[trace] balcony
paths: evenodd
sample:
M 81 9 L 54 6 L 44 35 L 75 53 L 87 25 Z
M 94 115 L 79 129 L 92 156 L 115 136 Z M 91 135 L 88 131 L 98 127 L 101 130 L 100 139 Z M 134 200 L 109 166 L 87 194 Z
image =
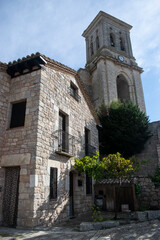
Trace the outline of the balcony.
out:
M 58 135 L 58 150 L 57 148 L 56 153 L 70 157 L 74 156 L 75 152 L 75 140 L 74 136 L 73 136 L 62 130 L 59 130 L 57 131 Z
M 78 95 L 77 90 L 76 88 L 70 87 L 68 88 L 68 92 L 74 99 L 75 97 L 75 101 L 76 99 L 79 103 L 81 101 L 81 97 Z
M 96 155 L 96 148 L 93 146 L 89 144 L 85 144 L 85 155 L 87 156 L 91 156 Z

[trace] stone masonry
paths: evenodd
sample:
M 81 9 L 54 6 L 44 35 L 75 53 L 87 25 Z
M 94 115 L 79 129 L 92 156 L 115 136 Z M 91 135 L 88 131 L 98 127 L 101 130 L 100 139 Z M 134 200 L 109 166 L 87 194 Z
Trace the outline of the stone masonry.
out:
M 143 163 L 140 170 L 137 175 L 141 175 L 146 177 L 149 175 L 147 174 L 154 175 L 155 169 L 160 162 L 160 121 L 156 121 L 158 122 L 153 122 L 149 124 L 149 128 L 151 135 L 151 136 L 146 143 L 142 152 L 141 153 L 136 155 L 136 158 Z M 143 161 L 145 161 L 144 165 L 143 162 Z
M 0 211 L 1 222 L 3 223 L 3 213 L 2 215 L 5 172 L 6 167 L 20 166 L 19 192 L 18 197 L 18 206 L 17 227 L 33 227 L 39 225 L 47 225 L 52 224 L 56 221 L 60 221 L 69 218 L 69 176 L 75 156 L 80 158 L 85 155 L 85 142 L 84 138 L 85 130 L 85 126 L 90 132 L 90 144 L 98 150 L 98 137 L 96 125 L 98 122 L 93 108 L 85 92 L 75 71 L 44 57 L 46 65 L 41 69 L 16 77 L 11 78 L 6 73 L 4 68 L 0 75 L 0 78 L 4 86 L 1 90 L 1 94 L 6 96 L 1 98 L 2 117 L 1 132 L 3 132 L 3 139 L 1 139 L 0 154 L 1 152 L 0 161 L 1 166 L 0 171 L 1 180 Z M 74 215 L 87 211 L 92 201 L 92 195 L 86 195 L 86 184 L 85 176 L 79 176 L 73 171 L 74 180 L 73 184 L 74 192 Z M 74 156 L 61 153 L 55 153 L 58 149 L 58 120 L 60 111 L 66 114 L 67 118 L 67 132 L 74 137 Z M 11 109 L 11 103 L 20 101 L 24 99 L 27 101 L 24 127 L 9 128 Z M 58 170 L 57 200 L 49 200 L 50 188 L 50 167 L 56 167 Z M 68 92 L 71 82 L 76 86 L 81 100 L 77 101 Z M 82 186 L 78 187 L 78 181 L 80 178 L 82 182 Z M 26 60 L 21 60 L 21 65 Z M 33 55 L 30 60 L 35 57 Z
M 58 123 L 59 111 L 66 113 L 68 117 L 68 133 L 76 137 L 75 148 L 75 156 L 80 157 L 84 156 L 84 127 L 86 126 L 91 132 L 90 144 L 94 146 L 98 149 L 97 131 L 95 121 L 80 90 L 78 91 L 81 98 L 81 102 L 78 102 L 68 94 L 68 90 L 71 80 L 79 89 L 75 75 L 77 73 L 65 72 L 59 70 L 53 67 L 47 67 L 41 71 L 41 86 L 40 90 L 38 123 L 37 138 L 38 145 L 37 148 L 37 161 L 35 175 L 38 179 L 37 187 L 35 185 L 36 196 L 34 208 L 35 215 L 38 219 L 39 223 L 49 221 L 52 223 L 60 218 L 64 219 L 68 218 L 69 204 L 69 171 L 71 170 L 71 166 L 74 162 L 74 158 L 69 158 L 61 155 L 57 155 L 56 152 L 58 145 L 56 132 L 58 128 Z M 77 187 L 77 182 L 80 177 L 75 172 L 74 177 L 74 195 L 74 204 L 75 214 L 82 212 L 87 210 L 88 205 L 90 205 L 92 200 L 91 196 L 86 196 L 85 191 L 85 179 L 83 178 L 83 184 L 81 187 Z M 48 201 L 49 190 L 48 171 L 48 166 L 57 166 L 59 170 L 58 177 L 58 199 L 55 201 Z M 58 200 L 60 207 L 56 205 Z
M 83 83 L 87 90 L 93 104 L 97 110 L 103 100 L 107 106 L 112 100 L 116 100 L 119 98 L 117 89 L 119 89 L 117 83 L 118 77 L 125 82 L 125 85 L 128 89 L 129 100 L 135 104 L 139 106 L 142 111 L 145 112 L 145 105 L 142 86 L 141 79 L 140 75 L 143 71 L 137 64 L 133 56 L 131 43 L 130 36 L 130 30 L 132 26 L 101 11 L 98 14 L 88 27 L 83 33 L 82 36 L 85 37 L 86 43 L 87 62 L 85 69 L 80 69 L 78 72 Z M 124 96 L 125 94 L 124 86 L 121 86 L 121 90 Z M 123 40 L 123 50 L 120 44 L 120 40 Z M 87 88 L 91 88 L 90 92 Z M 96 45 L 98 40 L 98 46 Z
M 142 176 L 140 176 L 134 179 L 134 181 L 135 183 L 140 185 L 140 193 L 138 197 L 137 198 L 137 205 L 138 209 L 143 211 L 146 210 L 150 209 L 152 210 L 156 210 L 160 209 L 160 187 L 155 187 L 154 183 L 152 182 L 150 178 Z

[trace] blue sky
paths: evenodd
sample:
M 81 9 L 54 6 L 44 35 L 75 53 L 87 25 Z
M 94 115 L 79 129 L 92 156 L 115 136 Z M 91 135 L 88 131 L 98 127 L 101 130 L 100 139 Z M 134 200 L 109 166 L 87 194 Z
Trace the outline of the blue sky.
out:
M 155 121 L 160 120 L 160 32 L 159 28 L 160 24 L 160 0 L 82 0 L 8 0 L 0 0 L 0 62 L 9 62 L 33 53 L 39 52 L 76 70 L 85 66 L 86 57 L 85 46 L 85 40 L 81 35 L 100 10 L 112 15 L 128 23 L 133 26 L 131 33 L 131 40 L 133 49 L 133 53 L 139 66 L 143 68 L 142 81 L 146 105 L 147 113 L 151 121 Z

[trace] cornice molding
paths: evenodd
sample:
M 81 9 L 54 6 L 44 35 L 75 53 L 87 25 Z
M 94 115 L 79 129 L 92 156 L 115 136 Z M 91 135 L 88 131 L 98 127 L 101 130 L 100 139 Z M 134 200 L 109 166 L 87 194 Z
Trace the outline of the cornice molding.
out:
M 121 62 L 116 58 L 111 56 L 105 55 L 107 56 L 103 56 L 101 55 L 97 57 L 88 64 L 86 64 L 86 68 L 91 72 L 93 72 L 96 68 L 97 63 L 101 60 L 107 60 L 105 59 L 112 61 L 118 65 L 124 66 L 125 68 L 129 68 L 133 70 L 133 69 L 139 71 L 137 72 L 143 73 L 143 69 L 140 67 L 135 65 L 124 63 L 126 62 Z

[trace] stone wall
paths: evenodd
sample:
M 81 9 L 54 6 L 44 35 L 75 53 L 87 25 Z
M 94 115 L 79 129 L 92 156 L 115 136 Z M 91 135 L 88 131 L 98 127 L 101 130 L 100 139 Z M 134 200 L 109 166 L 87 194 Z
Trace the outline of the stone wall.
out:
M 137 197 L 138 201 L 137 203 L 139 210 L 149 210 L 147 209 L 155 210 L 160 209 L 160 187 L 158 187 L 156 188 L 153 182 L 148 177 L 140 176 L 135 179 L 135 183 L 139 184 L 140 186 L 140 194 L 138 198 Z
M 76 71 L 64 71 L 63 67 L 59 69 L 53 69 L 49 67 L 44 67 L 43 70 L 39 70 L 17 77 L 10 79 L 6 73 L 0 75 L 0 79 L 3 87 L 0 93 L 5 96 L 0 104 L 1 109 L 3 114 L 1 116 L 2 127 L 0 130 L 3 134 L 3 138 L 0 139 L 1 148 L 0 165 L 0 174 L 1 178 L 0 183 L 0 220 L 3 221 L 2 216 L 3 199 L 5 172 L 6 167 L 20 166 L 19 192 L 18 199 L 18 208 L 17 227 L 33 227 L 39 225 L 44 225 L 48 226 L 56 221 L 61 221 L 69 218 L 69 175 L 73 165 L 75 156 L 80 158 L 85 155 L 85 127 L 90 130 L 90 144 L 98 149 L 98 133 L 95 120 L 92 114 L 89 106 L 84 95 L 81 91 L 76 79 Z M 66 114 L 67 122 L 66 130 L 70 135 L 74 136 L 74 156 L 61 154 L 57 154 L 58 146 L 59 114 L 60 111 Z M 83 176 L 83 187 L 78 187 L 78 174 L 73 170 L 74 205 L 75 215 L 87 210 L 87 206 L 91 203 L 92 196 L 86 196 L 85 179 Z M 26 99 L 26 104 L 25 123 L 23 127 L 10 128 L 10 120 L 12 103 L 21 101 Z M 49 200 L 50 190 L 50 167 L 54 167 L 58 169 L 58 195 L 56 200 Z M 76 86 L 81 101 L 77 101 L 74 97 L 69 94 L 69 89 L 71 82 Z
M 9 80 L 10 84 L 8 93 L 6 95 L 7 102 L 3 105 L 6 109 L 2 116 L 5 120 L 5 124 L 3 126 L 3 144 L 1 147 L 0 170 L 2 194 L 4 191 L 4 187 L 5 167 L 11 167 L 20 166 L 19 192 L 18 211 L 17 226 L 32 226 L 33 209 L 34 201 L 34 192 L 35 172 L 35 162 L 37 139 L 37 123 L 38 119 L 39 97 L 39 93 L 40 71 L 36 71 L 22 76 L 13 78 Z M 20 101 L 26 99 L 26 106 L 25 123 L 23 127 L 10 128 L 11 103 Z M 3 84 L 7 84 L 6 79 L 7 78 L 3 78 Z M 3 196 L 1 194 L 1 203 Z M 2 209 L 2 204 L 1 204 L 0 209 Z
M 5 73 L 5 68 L 0 68 L 0 100 L 0 132 L 0 157 L 2 153 L 2 147 L 4 139 L 4 134 L 7 127 L 7 121 L 6 123 L 7 118 L 8 102 L 8 98 L 10 83 L 10 79 L 6 72 Z
M 86 126 L 90 131 L 90 144 L 98 149 L 98 134 L 95 121 L 80 89 L 73 73 L 69 73 L 47 67 L 41 71 L 41 80 L 39 104 L 38 124 L 37 133 L 37 144 L 36 161 L 35 176 L 37 180 L 37 184 L 35 186 L 34 217 L 35 221 L 35 225 L 50 225 L 57 221 L 61 221 L 69 218 L 69 174 L 72 169 L 72 164 L 74 164 L 74 157 L 66 156 L 55 153 L 58 148 L 58 138 L 57 131 L 59 128 L 59 112 L 66 114 L 68 124 L 67 125 L 67 129 L 68 133 L 75 137 L 75 152 L 74 156 L 81 158 L 84 154 L 85 146 L 85 140 L 84 135 Z M 77 180 L 77 173 L 74 172 L 74 206 L 75 214 L 81 213 L 87 210 L 87 205 L 91 200 L 91 196 L 86 196 L 85 187 L 81 188 L 78 188 Z M 58 170 L 58 196 L 56 200 L 49 200 L 50 167 L 56 167 Z M 78 89 L 78 93 L 81 98 L 81 101 L 77 101 L 70 95 L 68 91 L 71 81 Z M 83 180 L 83 184 L 85 185 L 85 180 Z
M 92 194 L 86 195 L 86 178 L 85 174 L 80 174 L 82 175 L 76 174 L 75 173 L 74 179 L 75 187 L 74 185 L 75 192 L 74 192 L 75 210 L 75 215 L 79 215 L 84 213 L 85 212 L 89 212 L 91 211 L 91 207 L 94 200 L 94 189 L 92 189 Z M 78 182 L 79 180 L 82 181 L 82 186 L 78 186 Z
M 138 105 L 143 112 L 145 112 L 145 106 L 142 85 L 139 71 L 129 66 L 131 61 L 126 57 L 123 65 L 116 59 L 118 55 L 113 53 L 112 51 L 106 50 L 107 51 L 103 54 L 107 54 L 105 58 L 99 57 L 97 62 L 91 63 L 89 71 L 92 76 L 86 75 L 86 70 L 80 69 L 78 73 L 90 97 L 95 109 L 98 109 L 99 105 L 104 101 L 106 105 L 110 104 L 112 100 L 118 100 L 117 91 L 117 75 L 123 75 L 127 82 L 129 87 L 129 93 L 130 99 L 134 104 Z M 91 89 L 89 92 L 88 88 Z
M 139 207 L 143 207 L 147 209 L 149 208 L 154 210 L 155 209 L 160 209 L 160 187 L 156 188 L 154 184 L 148 176 L 149 175 L 154 175 L 157 165 L 160 164 L 160 121 L 156 121 L 158 122 L 153 122 L 149 124 L 149 129 L 151 133 L 151 137 L 150 138 L 146 143 L 144 149 L 141 153 L 136 155 L 137 160 L 142 162 L 141 168 L 140 169 L 136 174 L 137 177 L 135 183 L 141 184 L 140 185 L 141 189 L 140 194 L 138 201 Z M 143 161 L 145 161 L 145 164 L 143 164 Z
M 10 79 L 6 72 L 6 68 L 3 63 L 2 65 L 0 62 L 0 158 L 2 154 L 2 148 L 4 141 L 4 136 L 7 126 L 7 119 L 8 101 L 8 97 L 10 85 Z M 3 193 L 3 189 L 2 187 L 4 184 L 4 169 L 1 169 L 0 167 L 0 188 L 1 186 L 0 193 L 0 206 L 2 206 Z M 2 207 L 0 207 L 0 224 L 2 221 Z
M 139 175 L 148 176 L 148 174 L 153 175 L 158 164 L 160 164 L 160 121 L 156 121 L 158 122 L 153 122 L 149 124 L 149 129 L 151 133 L 151 137 L 149 139 L 146 143 L 142 152 L 141 153 L 136 155 L 137 160 L 141 161 L 143 164 L 143 161 L 146 161 L 146 163 L 142 165 L 140 171 L 135 175 Z

